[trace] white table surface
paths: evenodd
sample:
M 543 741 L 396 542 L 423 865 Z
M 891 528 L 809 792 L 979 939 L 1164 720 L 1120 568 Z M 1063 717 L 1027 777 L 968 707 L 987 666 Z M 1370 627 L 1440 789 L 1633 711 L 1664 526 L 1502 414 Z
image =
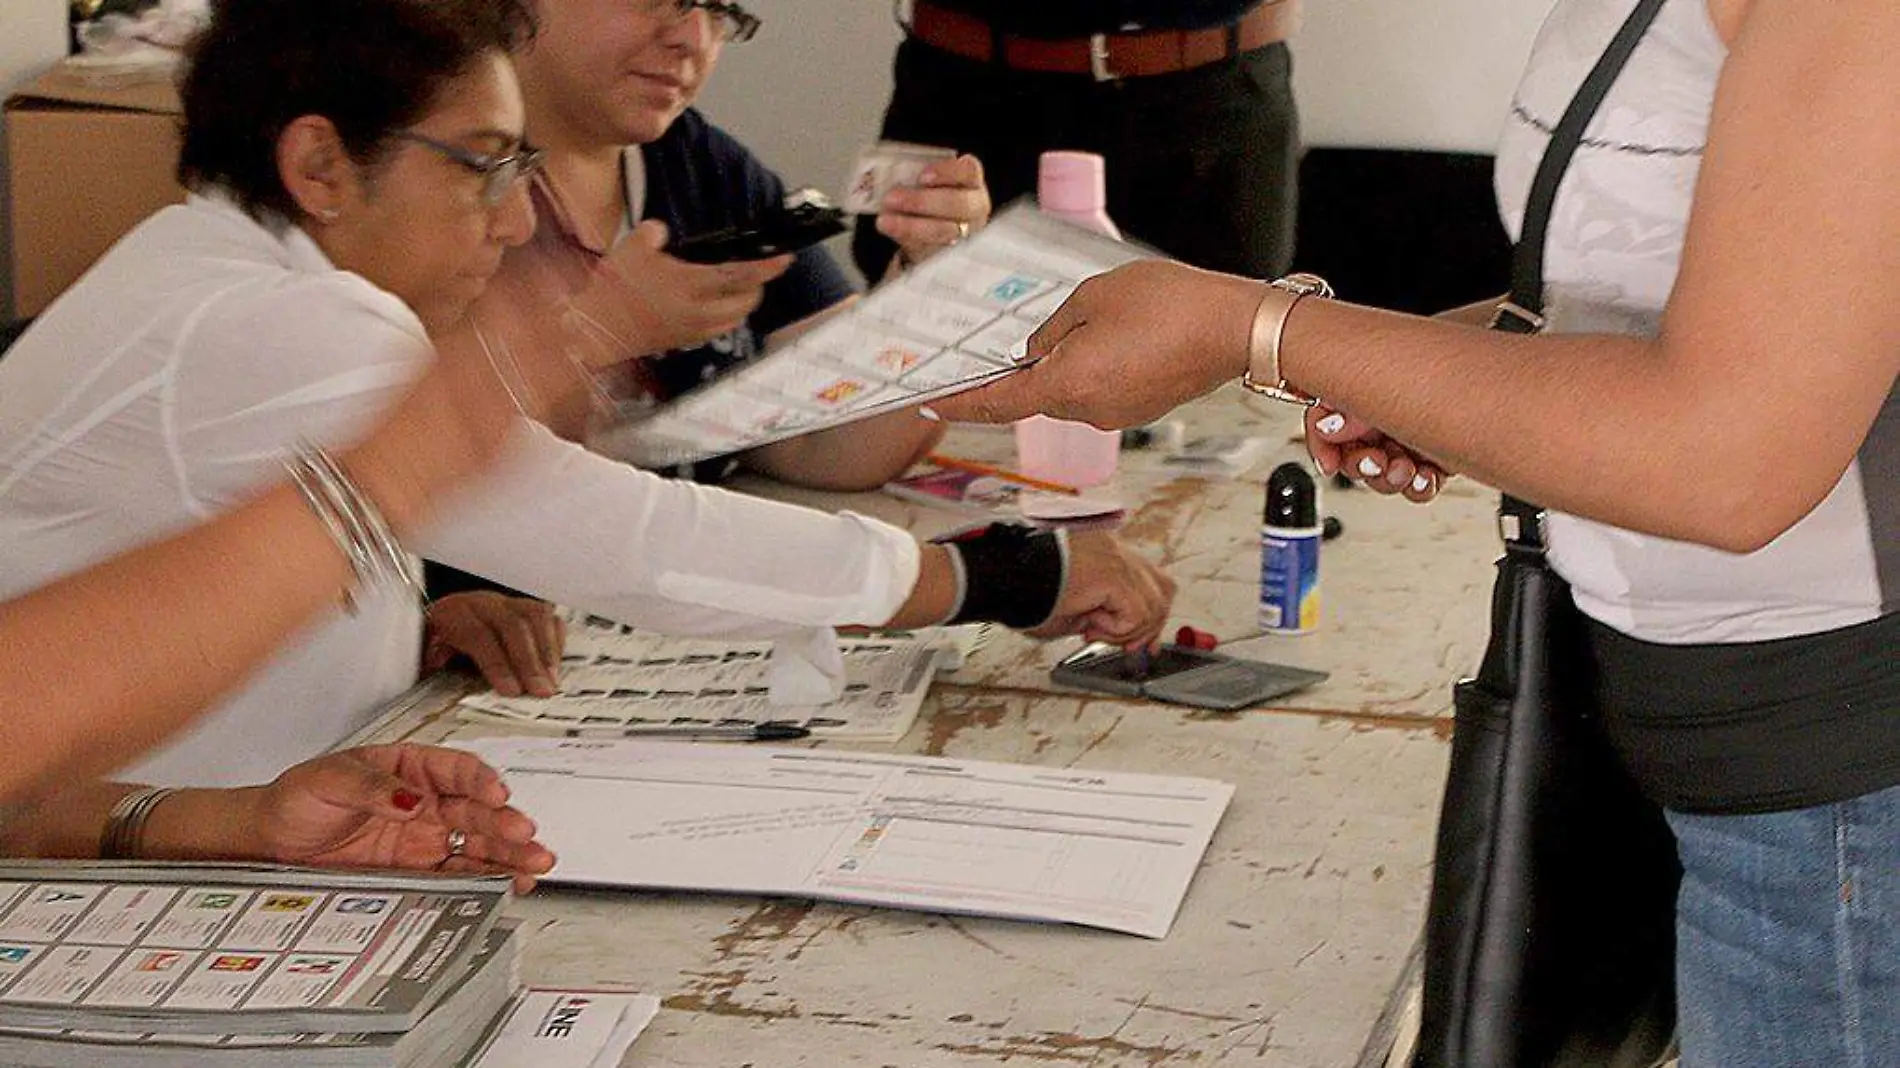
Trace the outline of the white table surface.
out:
M 1238 788 L 1170 935 L 1159 941 L 1082 929 L 783 900 L 663 893 L 538 890 L 512 909 L 542 926 L 525 955 L 525 978 L 542 984 L 623 986 L 662 997 L 665 1009 L 624 1060 L 624 1066 L 1089 1066 L 1352 1066 L 1402 970 L 1421 921 L 1438 799 L 1448 752 L 1450 685 L 1480 654 L 1495 545 L 1491 493 L 1459 479 L 1429 508 L 1359 490 L 1326 492 L 1324 508 L 1341 519 L 1345 534 L 1322 549 L 1323 623 L 1313 635 L 1253 639 L 1263 481 L 1273 463 L 1299 455 L 1296 411 L 1233 389 L 1182 409 L 1191 433 L 1247 433 L 1269 440 L 1264 459 L 1240 479 L 1181 477 L 1147 453 L 1124 451 L 1119 487 L 1132 506 L 1124 531 L 1182 584 L 1173 618 L 1221 636 L 1224 650 L 1331 671 L 1331 680 L 1268 708 L 1219 714 L 1055 690 L 1046 671 L 1075 641 L 1041 645 L 1006 633 L 937 685 L 899 752 L 1222 778 Z M 439 681 L 398 706 L 365 739 L 431 741 L 486 732 L 443 715 L 456 689 Z M 967 521 L 951 512 L 878 494 L 842 496 L 771 489 L 773 495 L 868 512 L 927 533 Z M 962 455 L 1008 461 L 1008 433 L 958 427 L 946 448 Z

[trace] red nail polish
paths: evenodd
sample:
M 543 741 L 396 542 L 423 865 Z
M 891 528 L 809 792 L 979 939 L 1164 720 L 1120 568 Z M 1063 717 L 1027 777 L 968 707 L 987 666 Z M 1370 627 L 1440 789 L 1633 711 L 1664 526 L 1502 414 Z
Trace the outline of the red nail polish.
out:
M 421 804 L 422 799 L 420 795 L 407 789 L 399 789 L 392 795 L 392 803 L 399 809 L 406 812 L 413 811 Z

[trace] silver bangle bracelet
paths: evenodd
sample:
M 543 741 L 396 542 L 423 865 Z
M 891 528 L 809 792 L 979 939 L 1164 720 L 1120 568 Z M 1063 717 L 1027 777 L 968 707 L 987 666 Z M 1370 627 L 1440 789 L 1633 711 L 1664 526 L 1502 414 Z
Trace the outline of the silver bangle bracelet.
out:
M 129 792 L 123 796 L 112 806 L 100 837 L 99 854 L 102 859 L 134 859 L 139 856 L 143 832 L 147 819 L 156 806 L 177 791 L 173 788 L 157 787 L 146 787 Z
M 303 442 L 285 465 L 304 501 L 350 563 L 355 585 L 343 592 L 343 607 L 353 616 L 357 611 L 355 588 L 390 587 L 407 589 L 420 603 L 424 598 L 424 582 L 418 561 L 403 549 L 378 507 L 347 474 L 330 453 L 318 446 Z

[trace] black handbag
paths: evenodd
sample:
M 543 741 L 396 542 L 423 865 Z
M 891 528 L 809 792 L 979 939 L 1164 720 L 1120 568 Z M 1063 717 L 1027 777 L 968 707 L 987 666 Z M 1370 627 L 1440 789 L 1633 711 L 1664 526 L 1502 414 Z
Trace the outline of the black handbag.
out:
M 1422 959 L 1422 1017 L 1413 1068 L 1649 1068 L 1667 1054 L 1674 1032 L 1674 902 L 1681 871 L 1661 808 L 1644 798 L 1613 751 L 1593 711 L 1595 685 L 1585 625 L 1567 586 L 1545 561 L 1541 508 L 1506 496 L 1498 512 L 1505 546 L 1494 588 L 1490 638 L 1477 676 L 1457 683 L 1454 693 L 1455 730 L 1437 837 Z M 1514 260 L 1512 292 L 1493 327 L 1526 334 L 1542 327 L 1544 242 L 1556 189 L 1588 122 L 1664 1 L 1641 0 L 1560 120 L 1538 168 Z

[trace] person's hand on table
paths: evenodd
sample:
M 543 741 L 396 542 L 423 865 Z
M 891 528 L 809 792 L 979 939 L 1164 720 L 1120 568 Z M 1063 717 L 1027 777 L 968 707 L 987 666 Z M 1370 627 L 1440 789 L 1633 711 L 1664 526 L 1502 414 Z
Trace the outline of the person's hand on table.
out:
M 1359 419 L 1320 404 L 1309 409 L 1304 420 L 1308 448 L 1323 475 L 1341 474 L 1381 494 L 1399 494 L 1421 504 L 1435 497 L 1451 474 L 1439 465 Z
M 1105 531 L 1085 531 L 1069 535 L 1069 577 L 1050 620 L 1028 632 L 1043 639 L 1079 633 L 1089 641 L 1109 642 L 1128 648 L 1145 647 L 1155 643 L 1171 609 L 1176 584 L 1156 566 L 1134 552 L 1122 538 Z
M 1008 422 L 1039 413 L 1114 430 L 1148 423 L 1245 372 L 1253 317 L 1262 297 L 1261 283 L 1164 261 L 1140 261 L 1086 280 L 1028 340 L 1026 358 L 1035 364 L 977 389 L 931 402 L 931 407 L 946 419 L 987 423 Z
M 485 591 L 448 595 L 433 602 L 428 608 L 422 668 L 425 673 L 442 669 L 458 654 L 469 657 L 495 692 L 504 696 L 550 697 L 557 692 L 566 625 L 547 602 Z
M 231 792 L 249 802 L 252 809 L 247 824 L 256 838 L 251 853 L 275 862 L 311 866 L 397 868 L 451 872 L 512 874 L 518 892 L 525 892 L 554 865 L 555 856 L 535 839 L 536 827 L 526 815 L 508 805 L 509 793 L 498 772 L 470 753 L 432 746 L 392 745 L 350 749 L 309 760 L 288 769 L 269 785 Z
M 918 185 L 893 188 L 886 193 L 876 220 L 876 230 L 896 243 L 901 253 L 896 263 L 915 264 L 960 241 L 989 221 L 992 207 L 980 160 L 973 155 L 964 155 L 930 164 L 922 171 Z

